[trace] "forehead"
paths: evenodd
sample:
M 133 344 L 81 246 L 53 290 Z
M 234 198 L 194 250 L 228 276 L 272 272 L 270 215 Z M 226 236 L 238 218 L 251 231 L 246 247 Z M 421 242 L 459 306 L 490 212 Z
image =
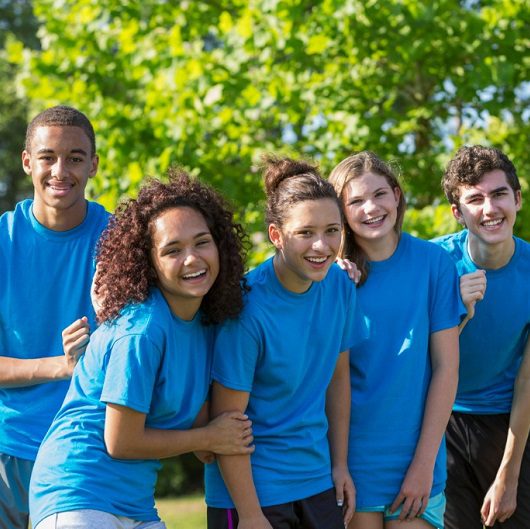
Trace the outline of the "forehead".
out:
M 473 185 L 464 185 L 460 187 L 460 194 L 461 198 L 472 196 L 477 194 L 482 195 L 488 195 L 493 192 L 502 188 L 507 188 L 511 189 L 505 172 L 499 169 L 497 169 L 492 171 L 486 172 L 478 183 Z
M 38 126 L 34 131 L 31 137 L 30 144 L 30 148 L 32 152 L 38 152 L 39 150 L 60 151 L 67 151 L 80 150 L 91 153 L 91 142 L 84 130 L 79 127 L 73 126 L 62 126 L 54 125 L 52 126 Z
M 297 226 L 339 224 L 341 223 L 341 215 L 339 207 L 336 201 L 331 198 L 324 198 L 313 200 L 305 200 L 297 203 L 291 206 L 284 220 L 284 225 L 291 227 Z
M 155 218 L 152 223 L 152 234 L 154 242 L 162 244 L 166 241 L 171 240 L 183 240 L 194 237 L 200 233 L 209 233 L 209 229 L 206 221 L 203 215 L 198 211 L 190 207 L 184 206 L 179 206 L 164 211 Z
M 384 188 L 390 188 L 389 184 L 384 176 L 371 172 L 367 172 L 360 176 L 349 180 L 345 188 L 345 193 L 347 197 L 356 196 L 361 196 L 364 194 L 370 193 L 377 189 Z

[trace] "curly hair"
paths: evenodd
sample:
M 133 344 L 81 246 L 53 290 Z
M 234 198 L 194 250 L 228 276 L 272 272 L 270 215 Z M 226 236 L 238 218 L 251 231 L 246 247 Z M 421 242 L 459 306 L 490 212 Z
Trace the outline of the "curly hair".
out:
M 456 153 L 454 157 L 448 164 L 442 179 L 442 188 L 449 202 L 458 206 L 460 197 L 460 188 L 463 186 L 473 186 L 478 184 L 481 180 L 484 174 L 496 170 L 500 170 L 504 172 L 508 183 L 515 193 L 521 189 L 521 187 L 514 164 L 511 161 L 503 152 L 495 148 L 478 145 L 461 147 Z
M 345 203 L 345 188 L 351 180 L 370 172 L 385 178 L 389 186 L 393 189 L 399 189 L 400 196 L 397 208 L 397 216 L 394 228 L 397 234 L 401 234 L 403 221 L 406 209 L 406 201 L 404 193 L 397 176 L 390 165 L 381 159 L 371 151 L 364 151 L 351 155 L 340 162 L 332 171 L 329 178 L 342 202 Z M 368 276 L 368 257 L 355 241 L 355 235 L 346 221 L 343 227 L 343 240 L 340 251 L 340 256 L 354 262 L 361 273 L 360 286 L 364 283 Z
M 25 151 L 30 152 L 31 148 L 31 144 L 35 131 L 39 127 L 44 127 L 55 126 L 64 127 L 68 126 L 79 127 L 86 133 L 91 145 L 91 156 L 96 155 L 96 143 L 94 129 L 89 119 L 81 112 L 75 108 L 63 105 L 59 105 L 47 109 L 35 116 L 28 126 L 26 131 L 25 146 Z
M 249 246 L 248 238 L 240 224 L 234 222 L 233 213 L 227 202 L 213 189 L 175 167 L 168 170 L 169 183 L 151 178 L 143 185 L 136 199 L 128 199 L 119 204 L 115 214 L 111 219 L 98 244 L 97 251 L 98 270 L 96 276 L 94 290 L 97 296 L 101 296 L 101 305 L 97 313 L 98 323 L 115 319 L 127 304 L 143 302 L 148 296 L 150 288 L 157 284 L 157 277 L 151 261 L 150 252 L 153 244 L 151 230 L 153 221 L 165 210 L 177 207 L 189 207 L 199 212 L 204 218 L 218 249 L 220 270 L 212 287 L 202 300 L 201 306 L 202 322 L 206 324 L 215 324 L 238 316 L 243 306 L 243 293 L 249 289 L 244 278 L 246 256 Z
M 267 198 L 266 213 L 266 225 L 274 224 L 280 228 L 288 216 L 291 208 L 295 204 L 302 201 L 329 198 L 335 201 L 342 216 L 342 209 L 336 193 L 331 185 L 323 179 L 317 167 L 306 161 L 280 157 L 271 154 L 263 156 L 263 176 Z

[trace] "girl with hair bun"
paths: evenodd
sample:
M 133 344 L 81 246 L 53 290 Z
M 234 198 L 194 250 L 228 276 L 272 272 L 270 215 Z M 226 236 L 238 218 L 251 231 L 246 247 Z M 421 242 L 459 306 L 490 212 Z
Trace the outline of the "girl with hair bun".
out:
M 445 473 L 445 446 L 440 447 L 455 395 L 458 372 L 458 326 L 462 312 L 459 303 L 458 280 L 454 264 L 441 248 L 401 232 L 406 205 L 404 194 L 391 167 L 371 152 L 361 152 L 345 159 L 331 172 L 330 179 L 342 201 L 347 222 L 341 256 L 355 262 L 362 274 L 358 294 L 369 329 L 368 339 L 350 350 L 351 388 L 351 416 L 348 464 L 357 489 L 357 510 L 348 529 L 422 529 L 443 528 Z
M 362 325 L 356 328 L 356 289 L 354 283 L 334 263 L 341 241 L 342 218 L 340 205 L 333 187 L 321 177 L 316 167 L 305 162 L 270 156 L 265 159 L 264 179 L 267 197 L 266 218 L 269 238 L 276 250 L 275 255 L 246 276 L 251 289 L 246 296 L 244 308 L 238 319 L 225 322 L 220 329 L 216 340 L 213 370 L 212 415 L 236 409 L 252 419 L 256 450 L 252 455 L 220 456 L 215 463 L 206 466 L 206 497 L 209 529 L 269 529 L 273 528 L 342 529 L 352 515 L 355 503 L 354 488 L 347 469 L 347 440 L 349 417 L 349 383 L 348 350 L 364 337 Z
M 119 206 L 99 244 L 96 294 L 103 294 L 97 315 L 100 324 L 75 370 L 67 396 L 40 448 L 31 479 L 30 506 L 33 527 L 60 529 L 164 529 L 154 506 L 154 488 L 160 459 L 192 451 L 202 451 L 227 454 L 249 454 L 252 450 L 251 422 L 240 412 L 229 412 L 206 424 L 206 399 L 209 391 L 214 325 L 237 315 L 242 307 L 244 237 L 241 227 L 233 222 L 231 212 L 221 197 L 211 189 L 181 172 L 171 170 L 168 184 L 152 179 L 140 191 L 137 200 L 128 200 Z

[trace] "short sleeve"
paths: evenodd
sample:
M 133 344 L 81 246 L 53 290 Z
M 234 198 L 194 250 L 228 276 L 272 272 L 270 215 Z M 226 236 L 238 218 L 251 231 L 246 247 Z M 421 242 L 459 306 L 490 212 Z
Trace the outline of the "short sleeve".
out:
M 341 344 L 340 352 L 348 350 L 362 342 L 368 337 L 368 332 L 367 323 L 358 299 L 356 286 L 352 281 L 348 279 L 346 287 L 350 292 L 344 307 L 345 313 L 345 321 L 343 334 Z
M 212 378 L 224 386 L 232 390 L 251 392 L 253 381 L 260 350 L 260 341 L 257 332 L 253 332 L 239 319 L 226 321 L 220 329 L 217 335 L 214 350 Z
M 152 341 L 144 335 L 127 335 L 117 340 L 113 345 L 110 351 L 106 368 L 103 388 L 100 400 L 104 402 L 125 406 L 142 413 L 149 413 L 150 407 L 161 359 L 161 352 Z
M 460 294 L 458 273 L 455 264 L 447 253 L 440 248 L 437 264 L 431 272 L 431 277 L 430 316 L 430 333 L 451 328 L 458 325 L 462 318 L 466 314 L 466 310 L 461 300 Z

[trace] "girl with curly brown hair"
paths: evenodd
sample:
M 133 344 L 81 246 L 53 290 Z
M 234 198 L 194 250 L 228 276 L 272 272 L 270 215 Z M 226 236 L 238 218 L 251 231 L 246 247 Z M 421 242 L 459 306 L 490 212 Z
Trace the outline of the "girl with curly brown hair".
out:
M 213 325 L 237 315 L 242 308 L 244 235 L 225 202 L 211 189 L 182 172 L 172 171 L 168 184 L 152 179 L 141 189 L 137 199 L 122 202 L 99 243 L 96 293 L 104 293 L 98 316 L 100 323 L 75 371 L 67 397 L 40 449 L 31 482 L 31 517 L 35 528 L 163 528 L 154 507 L 154 488 L 160 459 L 192 451 L 203 451 L 224 454 L 248 454 L 253 451 L 250 421 L 240 412 L 227 413 L 200 427 L 209 389 Z

